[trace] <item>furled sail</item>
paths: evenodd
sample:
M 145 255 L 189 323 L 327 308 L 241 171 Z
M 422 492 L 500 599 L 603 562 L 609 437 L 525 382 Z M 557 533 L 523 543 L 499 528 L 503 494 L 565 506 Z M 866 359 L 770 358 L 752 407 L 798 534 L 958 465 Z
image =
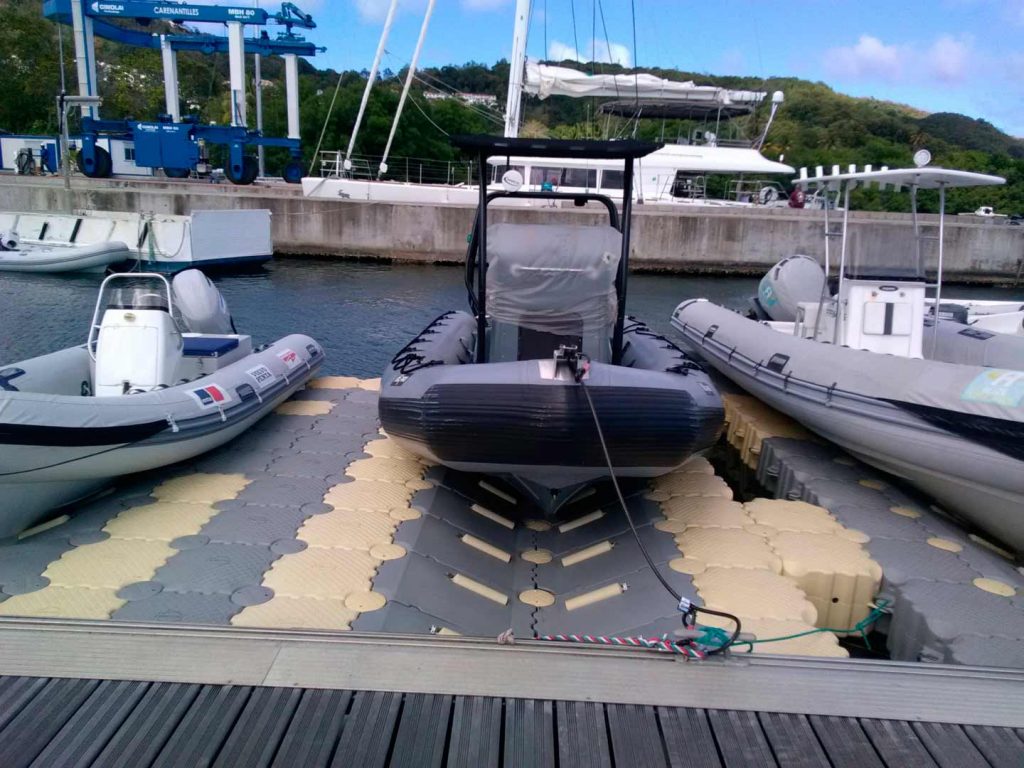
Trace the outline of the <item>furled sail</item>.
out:
M 543 99 L 557 95 L 575 97 L 603 97 L 637 99 L 642 101 L 646 99 L 688 103 L 695 106 L 745 108 L 750 111 L 767 96 L 767 92 L 740 90 L 732 90 L 711 86 L 699 86 L 691 81 L 674 81 L 661 78 L 646 73 L 590 75 L 571 68 L 550 65 L 528 60 L 526 64 L 525 92 Z

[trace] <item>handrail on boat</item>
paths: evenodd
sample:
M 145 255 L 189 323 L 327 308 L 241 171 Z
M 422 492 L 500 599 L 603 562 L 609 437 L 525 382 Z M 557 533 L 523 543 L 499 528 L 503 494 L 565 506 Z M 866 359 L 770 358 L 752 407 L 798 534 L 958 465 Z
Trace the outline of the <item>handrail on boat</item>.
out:
M 109 283 L 119 279 L 128 279 L 135 280 L 149 278 L 162 281 L 166 291 L 168 311 L 173 318 L 173 295 L 171 284 L 163 274 L 142 272 L 136 273 L 130 272 L 128 273 L 114 273 L 105 278 L 101 284 L 97 297 L 86 346 L 91 359 L 96 360 L 97 333 L 100 328 L 100 315 L 104 307 L 103 300 Z

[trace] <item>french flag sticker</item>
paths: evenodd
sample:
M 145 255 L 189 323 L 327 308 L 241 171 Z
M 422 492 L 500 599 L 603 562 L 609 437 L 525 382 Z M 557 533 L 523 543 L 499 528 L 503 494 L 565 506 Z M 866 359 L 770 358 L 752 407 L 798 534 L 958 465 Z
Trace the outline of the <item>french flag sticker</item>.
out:
M 201 406 L 205 408 L 215 406 L 227 402 L 230 398 L 218 385 L 208 385 L 199 389 L 191 390 L 190 394 L 198 401 Z

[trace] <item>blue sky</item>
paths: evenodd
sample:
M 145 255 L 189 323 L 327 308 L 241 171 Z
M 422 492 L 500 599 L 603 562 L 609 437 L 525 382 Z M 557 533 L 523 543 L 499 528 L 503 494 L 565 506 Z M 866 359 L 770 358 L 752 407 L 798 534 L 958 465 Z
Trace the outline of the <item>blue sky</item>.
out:
M 633 45 L 630 0 L 601 0 L 608 26 L 611 57 L 628 64 L 669 66 L 715 74 L 778 75 L 820 80 L 845 93 L 900 101 L 928 111 L 953 111 L 987 119 L 1013 135 L 1024 136 L 1024 0 L 797 0 L 790 2 L 775 0 L 636 0 L 637 43 Z M 514 0 L 438 0 L 420 64 L 428 66 L 474 60 L 489 63 L 510 54 Z M 299 0 L 298 4 L 316 16 L 319 26 L 308 38 L 329 48 L 316 62 L 321 66 L 363 69 L 371 64 L 389 0 Z M 577 39 L 584 58 L 589 59 L 592 47 L 592 10 L 596 0 L 535 0 L 528 52 L 532 57 L 557 54 L 571 56 L 575 50 L 571 10 L 575 6 Z M 427 0 L 402 0 L 383 65 L 398 71 L 411 57 Z M 607 59 L 609 52 L 598 16 L 596 55 Z

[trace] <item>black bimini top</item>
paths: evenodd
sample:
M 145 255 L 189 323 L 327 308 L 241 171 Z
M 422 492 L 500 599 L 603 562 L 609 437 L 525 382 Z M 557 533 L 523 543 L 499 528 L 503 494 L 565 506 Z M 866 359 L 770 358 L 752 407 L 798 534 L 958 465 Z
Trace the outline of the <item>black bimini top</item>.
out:
M 450 140 L 454 147 L 477 154 L 531 157 L 583 158 L 623 160 L 643 157 L 660 148 L 659 144 L 629 139 L 612 141 L 590 140 L 510 138 L 479 134 L 453 135 Z

